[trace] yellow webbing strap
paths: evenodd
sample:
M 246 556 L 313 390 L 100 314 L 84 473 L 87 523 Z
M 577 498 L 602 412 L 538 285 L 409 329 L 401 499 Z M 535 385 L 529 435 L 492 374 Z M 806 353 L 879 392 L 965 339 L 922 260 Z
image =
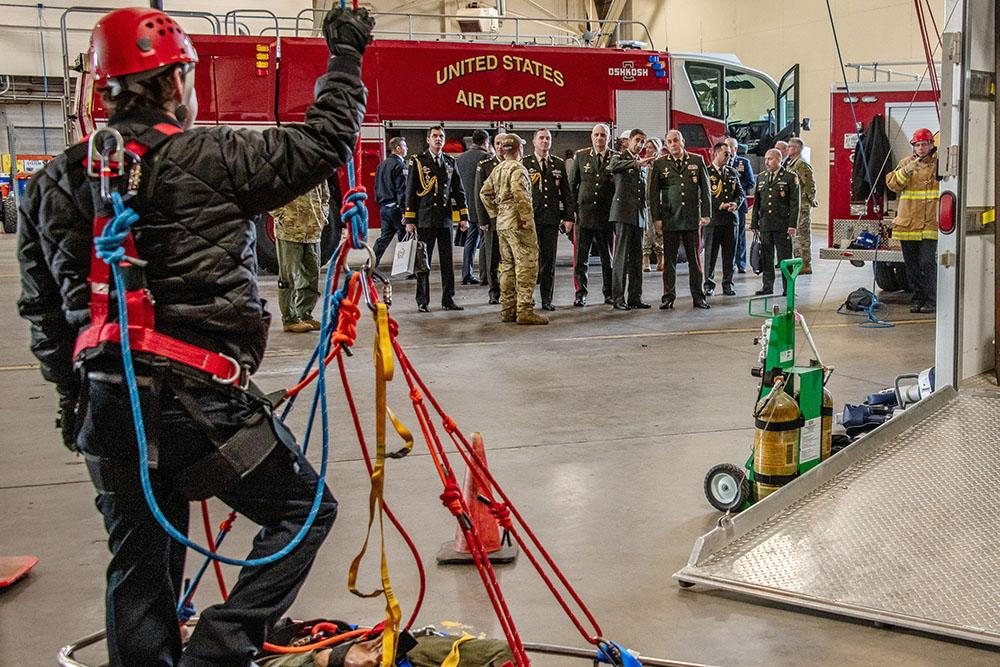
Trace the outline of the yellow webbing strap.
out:
M 473 636 L 463 632 L 463 636 L 454 642 L 449 653 L 441 664 L 441 667 L 457 667 L 460 663 L 460 645 L 475 638 Z
M 375 316 L 376 334 L 374 349 L 374 358 L 376 385 L 376 453 L 372 468 L 368 528 L 362 548 L 352 562 L 348 574 L 348 587 L 350 592 L 361 597 L 369 598 L 383 595 L 386 602 L 386 614 L 382 640 L 382 667 L 390 667 L 394 664 L 401 616 L 400 606 L 392 590 L 384 540 L 384 505 L 383 501 L 385 461 L 387 457 L 398 458 L 409 453 L 413 445 L 412 434 L 396 417 L 387 406 L 386 389 L 394 374 L 393 350 L 388 325 L 388 312 L 385 304 L 377 303 Z M 381 589 L 368 593 L 361 593 L 356 586 L 361 562 L 367 551 L 376 511 L 378 515 L 381 558 Z M 394 427 L 405 443 L 402 449 L 390 454 L 386 454 L 386 415 L 391 417 Z

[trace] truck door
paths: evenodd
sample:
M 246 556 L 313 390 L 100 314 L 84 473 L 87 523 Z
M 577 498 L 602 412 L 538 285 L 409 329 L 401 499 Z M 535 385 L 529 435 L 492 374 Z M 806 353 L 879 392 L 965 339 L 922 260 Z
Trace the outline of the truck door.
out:
M 775 106 L 777 110 L 779 135 L 786 138 L 799 135 L 800 129 L 799 100 L 800 96 L 799 89 L 799 65 L 795 64 L 782 77 L 779 83 Z

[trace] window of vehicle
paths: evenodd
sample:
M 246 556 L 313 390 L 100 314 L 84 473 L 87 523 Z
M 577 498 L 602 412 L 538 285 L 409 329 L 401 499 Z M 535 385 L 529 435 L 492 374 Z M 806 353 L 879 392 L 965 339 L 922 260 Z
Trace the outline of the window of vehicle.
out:
M 704 127 L 699 124 L 687 124 L 681 123 L 677 128 L 684 140 L 685 147 L 690 148 L 710 148 L 711 146 L 709 139 Z
M 722 69 L 717 66 L 701 63 L 687 62 L 686 71 L 701 111 L 704 115 L 715 118 L 723 118 L 722 93 Z
M 773 120 L 774 116 L 775 94 L 771 85 L 764 79 L 756 74 L 726 69 L 725 86 L 727 94 L 727 108 L 726 119 L 728 123 L 738 125 Z

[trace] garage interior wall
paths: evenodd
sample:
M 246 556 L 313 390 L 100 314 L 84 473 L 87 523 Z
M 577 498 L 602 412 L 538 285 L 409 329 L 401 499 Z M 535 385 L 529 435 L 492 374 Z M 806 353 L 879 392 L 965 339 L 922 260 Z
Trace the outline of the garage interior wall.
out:
M 697 3 L 686 0 L 633 0 L 633 13 L 636 20 L 647 22 L 657 49 L 717 53 L 734 53 L 744 64 L 769 73 L 776 79 L 794 64 L 800 63 L 801 116 L 812 119 L 812 130 L 802 133 L 804 142 L 811 148 L 812 163 L 818 187 L 819 208 L 813 211 L 813 227 L 826 229 L 827 211 L 829 126 L 831 85 L 843 82 L 826 6 L 824 0 L 715 0 Z M 830 0 L 844 61 L 862 63 L 924 60 L 913 0 Z M 931 0 L 930 5 L 938 27 L 943 26 L 944 4 L 941 0 Z M 898 68 L 921 75 L 924 68 Z M 853 71 L 848 69 L 849 82 L 854 80 Z

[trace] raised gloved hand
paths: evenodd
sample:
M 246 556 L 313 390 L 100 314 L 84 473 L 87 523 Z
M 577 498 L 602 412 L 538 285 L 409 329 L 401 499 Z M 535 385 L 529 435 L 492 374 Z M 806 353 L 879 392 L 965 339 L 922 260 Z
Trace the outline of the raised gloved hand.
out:
M 323 33 L 331 54 L 338 55 L 363 54 L 366 47 L 372 40 L 372 32 L 376 23 L 366 8 L 355 9 L 343 9 L 336 7 L 328 12 L 323 22 Z

